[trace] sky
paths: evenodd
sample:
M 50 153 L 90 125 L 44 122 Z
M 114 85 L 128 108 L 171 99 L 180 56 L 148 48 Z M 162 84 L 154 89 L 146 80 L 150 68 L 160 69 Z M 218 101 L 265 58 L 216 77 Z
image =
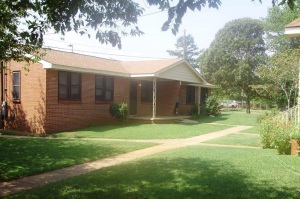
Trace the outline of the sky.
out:
M 262 4 L 257 0 L 222 0 L 222 5 L 217 9 L 204 7 L 201 11 L 195 10 L 194 12 L 190 10 L 186 13 L 182 21 L 179 31 L 176 36 L 171 33 L 171 30 L 165 31 L 160 31 L 163 24 L 167 19 L 167 12 L 157 12 L 160 11 L 157 7 L 149 6 L 145 0 L 134 0 L 138 3 L 145 9 L 143 16 L 139 18 L 138 26 L 145 34 L 139 37 L 132 37 L 128 36 L 122 38 L 122 49 L 99 43 L 92 35 L 90 39 L 86 36 L 81 36 L 74 32 L 65 33 L 65 36 L 54 34 L 51 31 L 45 34 L 45 39 L 44 46 L 65 51 L 72 51 L 72 45 L 73 47 L 73 52 L 111 59 L 127 61 L 140 60 L 166 59 L 175 58 L 170 56 L 166 51 L 169 50 L 175 50 L 175 44 L 178 38 L 184 34 L 184 29 L 188 35 L 189 34 L 193 36 L 199 49 L 206 49 L 214 39 L 216 33 L 223 28 L 226 23 L 235 19 L 247 17 L 258 19 L 266 17 L 268 9 L 271 7 L 271 0 L 263 0 Z

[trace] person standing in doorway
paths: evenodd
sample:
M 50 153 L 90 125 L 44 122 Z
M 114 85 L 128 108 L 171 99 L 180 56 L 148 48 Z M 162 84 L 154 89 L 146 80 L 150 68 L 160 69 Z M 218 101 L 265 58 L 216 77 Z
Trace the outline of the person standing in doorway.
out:
M 175 114 L 178 115 L 179 101 L 180 103 L 179 98 L 179 96 L 177 96 L 176 99 L 175 110 Z

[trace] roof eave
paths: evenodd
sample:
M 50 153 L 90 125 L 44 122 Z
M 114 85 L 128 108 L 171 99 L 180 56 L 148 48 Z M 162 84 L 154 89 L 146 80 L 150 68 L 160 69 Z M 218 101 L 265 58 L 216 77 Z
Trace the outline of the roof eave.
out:
M 286 27 L 285 30 L 284 34 L 289 37 L 300 37 L 300 27 Z
M 153 77 L 156 75 L 154 74 L 151 73 L 147 74 L 132 74 L 129 76 L 135 78 L 144 77 Z

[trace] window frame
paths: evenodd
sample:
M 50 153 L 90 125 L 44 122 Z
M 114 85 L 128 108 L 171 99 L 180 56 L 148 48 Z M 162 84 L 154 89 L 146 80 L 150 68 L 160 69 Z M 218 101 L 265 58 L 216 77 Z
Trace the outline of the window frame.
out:
M 98 102 L 113 102 L 114 100 L 114 78 L 113 76 L 97 75 L 95 77 L 95 101 Z M 102 78 L 102 87 L 97 87 L 97 78 Z M 110 93 L 111 91 L 111 99 L 106 98 L 106 97 L 105 93 L 109 91 Z M 108 88 L 107 84 L 107 80 L 110 79 L 111 81 L 111 88 Z M 102 95 L 97 95 L 97 90 L 102 90 Z
M 58 100 L 61 101 L 81 101 L 82 93 L 82 80 L 81 73 L 65 71 L 59 71 L 58 74 Z M 78 75 L 79 77 L 79 84 L 73 84 L 72 79 L 72 75 Z M 74 88 L 77 89 L 75 88 L 79 89 L 79 93 L 78 96 L 80 97 L 73 97 L 72 92 L 72 91 Z M 63 73 L 64 73 L 67 75 L 66 78 L 66 84 L 64 84 L 60 82 L 61 78 L 60 78 Z M 62 87 L 66 87 L 66 98 L 62 97 L 60 92 L 62 88 Z
M 153 102 L 153 82 L 151 81 L 142 81 L 141 84 L 141 102 Z M 145 96 L 142 95 L 145 94 Z
M 196 97 L 195 93 L 196 94 L 195 92 L 196 90 L 194 86 L 186 86 L 186 104 L 194 104 L 195 102 L 195 95 Z
M 21 99 L 21 71 L 13 71 L 12 74 L 12 93 L 13 101 L 20 101 Z M 17 85 L 14 84 L 15 81 L 14 80 L 15 77 L 14 74 L 19 74 L 19 84 Z M 15 90 L 14 88 L 16 87 L 20 88 L 18 90 L 19 94 L 17 99 L 14 94 Z

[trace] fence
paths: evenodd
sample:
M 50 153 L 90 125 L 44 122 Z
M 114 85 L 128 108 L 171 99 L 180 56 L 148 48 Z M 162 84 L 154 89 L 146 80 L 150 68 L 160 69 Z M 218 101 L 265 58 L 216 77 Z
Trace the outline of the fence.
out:
M 298 105 L 285 111 L 281 112 L 272 118 L 273 120 L 277 122 L 282 122 L 280 123 L 285 122 L 283 123 L 288 124 L 297 125 L 298 123 L 298 111 L 299 107 Z

